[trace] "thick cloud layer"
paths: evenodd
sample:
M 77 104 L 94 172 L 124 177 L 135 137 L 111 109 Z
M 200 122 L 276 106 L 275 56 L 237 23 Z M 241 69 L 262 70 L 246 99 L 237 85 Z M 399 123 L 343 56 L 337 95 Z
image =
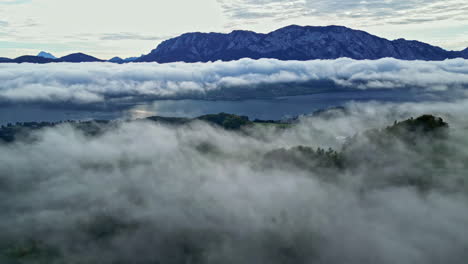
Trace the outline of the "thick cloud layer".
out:
M 70 64 L 65 63 L 41 65 L 27 64 L 0 64 L 0 100 L 7 102 L 91 103 L 102 102 L 108 98 L 141 100 L 152 98 L 198 97 L 211 94 L 209 92 L 231 89 L 252 89 L 261 85 L 267 89 L 282 89 L 282 95 L 288 94 L 288 90 L 296 83 L 308 83 L 306 93 L 323 87 L 313 81 L 332 81 L 336 86 L 360 89 L 387 88 L 414 88 L 425 91 L 450 91 L 468 87 L 468 60 L 458 59 L 435 62 L 413 61 L 401 61 L 394 59 L 384 59 L 372 61 L 357 61 L 349 59 L 306 61 L 306 62 L 265 59 L 257 60 L 243 59 L 238 61 L 188 64 L 184 63 L 158 64 L 154 63 L 117 65 L 109 63 L 92 63 Z M 275 84 L 290 83 L 277 88 Z
M 350 104 L 347 111 L 302 119 L 297 126 L 284 130 L 265 127 L 245 134 L 225 131 L 203 123 L 180 127 L 171 127 L 144 122 L 125 123 L 99 136 L 88 137 L 66 125 L 38 132 L 36 141 L 0 145 L 0 231 L 0 252 L 20 258 L 25 263 L 323 263 L 465 263 L 468 256 L 468 218 L 465 159 L 468 155 L 467 120 L 468 101 L 454 103 Z M 430 162 L 435 154 L 428 145 L 416 153 L 412 146 L 397 143 L 398 155 L 387 152 L 385 159 L 395 161 L 376 169 L 367 164 L 356 170 L 336 172 L 332 178 L 302 169 L 260 166 L 263 154 L 274 149 L 299 145 L 339 149 L 343 144 L 343 139 L 373 128 L 379 128 L 422 113 L 439 114 L 450 123 L 450 134 L 447 140 L 451 155 L 438 157 L 441 164 Z M 429 170 L 445 181 L 456 183 L 453 190 L 434 188 L 419 190 L 411 186 L 390 184 L 402 172 L 418 175 Z M 391 178 L 383 185 L 369 187 L 369 182 L 383 180 L 385 175 Z M 369 144 L 368 149 L 357 155 L 374 155 L 375 145 Z M 20 257 L 33 253 L 34 259 Z M 448 165 L 444 171 L 440 164 Z

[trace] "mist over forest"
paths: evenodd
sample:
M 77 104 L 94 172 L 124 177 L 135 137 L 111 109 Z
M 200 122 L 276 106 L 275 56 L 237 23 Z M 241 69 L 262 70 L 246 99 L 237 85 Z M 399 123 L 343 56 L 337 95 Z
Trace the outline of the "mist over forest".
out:
M 225 114 L 204 116 L 196 119 L 176 119 L 156 117 L 130 121 L 80 122 L 65 122 L 54 124 L 15 124 L 1 127 L 2 139 L 0 146 L 0 231 L 0 258 L 2 263 L 136 263 L 140 264 L 175 263 L 465 263 L 468 256 L 467 164 L 468 158 L 468 100 L 461 99 L 453 102 L 385 103 L 352 103 L 285 122 L 250 120 L 246 117 Z

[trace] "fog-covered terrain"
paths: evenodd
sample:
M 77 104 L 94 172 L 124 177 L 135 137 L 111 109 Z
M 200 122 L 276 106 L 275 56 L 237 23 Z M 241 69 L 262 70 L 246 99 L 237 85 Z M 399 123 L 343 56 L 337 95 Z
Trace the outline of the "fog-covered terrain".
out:
M 349 103 L 345 107 L 305 116 L 289 123 L 255 122 L 232 116 L 211 116 L 192 121 L 154 118 L 129 122 L 91 123 L 62 123 L 20 133 L 14 141 L 0 143 L 0 255 L 3 263 L 145 263 L 422 263 L 465 263 L 468 256 L 468 191 L 467 186 L 468 136 L 468 100 L 461 99 L 453 102 L 409 103 Z M 65 93 L 52 89 L 43 99 L 100 100 L 108 91 L 105 85 L 98 89 L 92 80 L 85 83 L 86 94 L 74 93 L 74 88 L 83 86 L 81 75 L 76 75 Z M 446 61 L 439 64 L 422 66 L 424 74 L 432 75 L 433 71 L 443 72 L 451 86 L 466 83 L 462 61 Z M 386 80 L 392 80 L 394 72 L 415 72 L 410 69 L 388 70 L 394 60 L 380 60 L 377 69 L 384 69 Z M 11 100 L 30 100 L 13 87 L 6 93 L 3 85 L 2 96 Z M 52 73 L 35 75 L 34 71 L 26 78 L 46 79 L 53 83 L 60 78 Z M 119 83 L 126 74 L 118 71 L 110 73 Z M 420 82 L 442 82 L 440 75 Z M 357 73 L 339 79 L 343 81 L 353 81 Z M 135 67 L 162 67 L 156 64 Z M 365 62 L 358 62 L 363 67 L 371 67 Z M 363 83 L 364 87 L 372 86 L 371 81 Z M 117 67 L 103 64 L 102 69 Z M 274 61 L 260 61 L 265 63 L 282 64 Z M 417 75 L 408 81 L 419 81 Z M 13 66 L 9 74 L 15 75 Z

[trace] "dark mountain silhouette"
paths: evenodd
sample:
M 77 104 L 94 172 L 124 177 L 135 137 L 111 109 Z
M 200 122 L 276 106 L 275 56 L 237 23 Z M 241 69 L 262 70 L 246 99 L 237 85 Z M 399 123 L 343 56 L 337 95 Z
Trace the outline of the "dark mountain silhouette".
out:
M 131 57 L 123 59 L 119 57 L 114 57 L 108 60 L 108 62 L 110 62 L 120 64 L 131 62 L 132 62 L 139 58 L 137 57 Z
M 459 53 L 461 53 L 463 58 L 468 58 L 468 48 L 464 49 L 464 50 Z
M 104 61 L 88 55 L 81 53 L 75 53 L 57 59 L 49 58 L 47 58 L 43 56 L 38 56 L 26 55 L 18 57 L 14 59 L 4 58 L 0 58 L 0 63 L 33 63 L 42 64 L 46 63 L 67 62 L 77 63 L 82 62 L 97 62 Z
M 11 62 L 18 63 L 36 63 L 41 64 L 55 62 L 57 61 L 54 59 L 46 58 L 38 56 L 26 55 L 25 56 L 21 56 L 12 60 Z
M 8 58 L 0 57 L 0 63 L 12 62 L 12 59 Z
M 410 41 L 403 39 L 399 39 L 392 41 L 372 35 L 366 32 L 341 26 L 332 26 L 320 27 L 291 25 L 266 34 L 262 34 L 249 31 L 234 31 L 228 34 L 216 33 L 187 33 L 175 38 L 164 41 L 154 50 L 136 60 L 138 62 L 156 62 L 163 63 L 180 61 L 189 62 L 203 62 L 221 60 L 227 61 L 248 58 L 256 59 L 263 58 L 273 58 L 283 60 L 335 59 L 342 57 L 357 59 L 375 59 L 390 57 L 406 60 L 441 60 L 459 57 L 468 58 L 468 49 L 463 51 L 450 51 L 418 41 Z
M 117 63 L 117 64 L 121 64 L 125 63 L 124 59 L 123 59 L 119 57 L 114 57 L 110 59 L 109 58 L 108 62 Z
M 76 63 L 81 62 L 101 62 L 104 60 L 99 59 L 89 55 L 82 53 L 74 53 L 65 56 L 58 59 L 61 62 L 72 62 Z

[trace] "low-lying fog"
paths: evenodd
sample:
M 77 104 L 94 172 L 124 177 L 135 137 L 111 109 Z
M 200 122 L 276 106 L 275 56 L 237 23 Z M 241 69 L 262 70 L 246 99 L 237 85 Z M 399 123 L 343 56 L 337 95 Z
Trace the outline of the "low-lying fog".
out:
M 283 96 L 317 92 L 333 88 L 364 89 L 388 89 L 411 88 L 422 91 L 437 92 L 450 91 L 451 95 L 467 94 L 463 88 L 468 88 L 468 60 L 456 59 L 441 61 L 404 61 L 388 58 L 377 60 L 355 60 L 343 58 L 334 60 L 292 61 L 282 61 L 271 59 L 262 59 L 258 60 L 246 59 L 228 62 L 196 63 L 171 63 L 167 64 L 147 63 L 135 63 L 121 65 L 109 63 L 57 63 L 40 65 L 34 64 L 0 64 L 0 103 L 22 103 L 26 102 L 64 104 L 84 104 L 101 103 L 110 104 L 117 101 L 142 101 L 149 98 L 201 98 L 234 99 L 263 96 Z M 283 85 L 291 83 L 296 85 Z
M 170 126 L 144 121 L 124 122 L 98 136 L 88 136 L 66 124 L 34 132 L 37 140 L 21 140 L 0 146 L 0 255 L 14 263 L 334 263 L 465 263 L 468 258 L 468 193 L 466 183 L 468 173 L 468 100 L 461 100 L 450 103 L 348 103 L 346 112 L 338 111 L 313 117 L 303 117 L 297 125 L 284 129 L 267 126 L 249 128 L 245 131 L 227 131 L 202 122 L 181 126 Z M 382 149 L 362 133 L 366 130 L 390 126 L 396 121 L 418 116 L 422 114 L 431 114 L 442 117 L 450 125 L 448 136 L 441 141 L 421 139 L 412 145 L 395 139 L 388 149 Z M 362 144 L 352 155 L 350 168 L 319 170 L 284 164 L 284 160 L 265 155 L 275 149 L 305 146 L 341 151 L 343 144 L 355 134 Z M 416 180 L 416 184 L 400 182 L 400 178 Z M 417 182 L 427 183 L 421 189 Z

